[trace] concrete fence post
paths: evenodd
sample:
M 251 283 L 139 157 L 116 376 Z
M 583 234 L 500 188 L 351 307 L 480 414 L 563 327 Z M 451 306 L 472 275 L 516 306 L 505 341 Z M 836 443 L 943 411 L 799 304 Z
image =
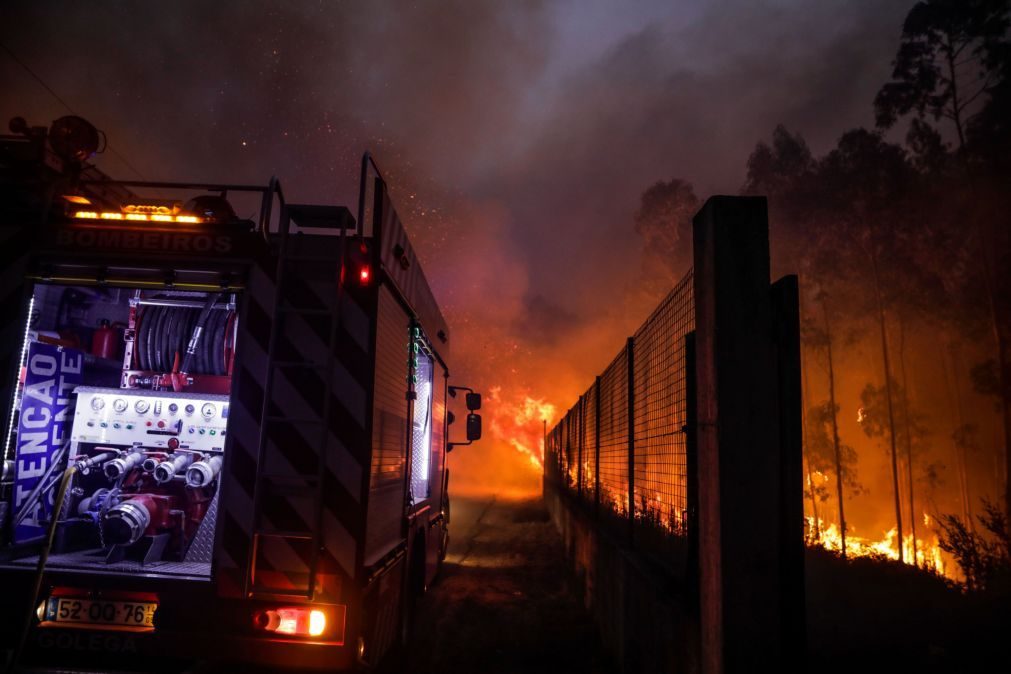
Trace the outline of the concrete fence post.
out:
M 697 422 L 701 664 L 704 674 L 752 671 L 784 671 L 784 622 L 783 536 L 778 388 L 771 302 L 767 211 L 765 198 L 716 196 L 709 199 L 694 219 Z
M 783 665 L 789 671 L 804 671 L 806 655 L 806 626 L 804 548 L 803 449 L 799 292 L 798 277 L 791 274 L 780 279 L 771 286 L 774 346 L 776 352 L 779 413 L 780 480 L 780 573 L 783 597 L 782 615 Z

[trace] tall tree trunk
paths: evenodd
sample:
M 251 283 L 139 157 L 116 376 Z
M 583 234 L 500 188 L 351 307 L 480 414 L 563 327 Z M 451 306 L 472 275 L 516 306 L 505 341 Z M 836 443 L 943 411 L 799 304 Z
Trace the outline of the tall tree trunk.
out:
M 889 436 L 891 455 L 892 477 L 898 540 L 898 554 L 900 563 L 904 562 L 903 528 L 902 524 L 901 501 L 899 486 L 895 425 L 886 327 L 884 302 L 876 254 L 872 252 L 870 256 L 874 278 L 876 295 L 883 361 L 885 386 L 889 427 Z
M 960 150 L 964 149 L 965 143 L 964 125 L 962 119 L 962 113 L 964 105 L 960 99 L 958 84 L 958 77 L 956 64 L 957 56 L 953 41 L 952 36 L 948 33 L 945 50 L 945 57 L 947 62 L 951 95 L 952 99 L 951 110 L 951 118 L 955 126 Z
M 954 346 L 950 343 L 945 347 L 941 360 L 944 383 L 948 399 L 948 410 L 955 410 L 955 417 L 951 422 L 956 432 L 952 433 L 952 445 L 955 455 L 961 505 L 961 516 L 967 527 L 971 526 L 968 513 L 968 505 L 967 482 L 965 478 L 962 456 L 962 451 L 956 436 L 957 431 L 964 428 L 962 415 L 960 396 L 957 390 L 957 383 L 953 384 L 953 374 L 949 375 L 948 357 Z M 955 367 L 954 362 L 951 367 Z
M 975 527 L 972 512 L 972 502 L 969 478 L 967 449 L 966 445 L 968 428 L 963 411 L 960 386 L 960 380 L 958 375 L 960 363 L 956 353 L 956 347 L 952 343 L 951 352 L 953 385 L 956 407 L 960 428 L 963 434 L 961 443 L 958 443 L 958 457 L 960 461 L 960 467 L 964 505 L 964 515 L 966 523 L 970 530 L 975 531 Z
M 990 286 L 988 290 L 991 314 L 991 321 L 996 344 L 998 377 L 998 393 L 1001 410 L 1001 420 L 1003 428 L 1004 453 L 1004 490 L 1005 512 L 1006 521 L 1011 522 L 1011 384 L 1008 377 L 1011 366 L 1008 362 L 1008 354 L 1007 341 L 1000 324 L 994 289 Z M 983 265 L 989 281 L 988 285 L 993 284 L 989 274 L 989 263 Z M 1009 535 L 1007 553 L 1011 560 L 1011 536 Z
M 909 416 L 909 391 L 904 360 L 905 343 L 904 339 L 905 329 L 904 322 L 900 314 L 899 319 L 899 347 L 900 369 L 902 381 L 902 392 L 903 418 L 905 435 L 906 457 L 908 472 L 908 491 L 910 515 L 910 525 L 912 540 L 913 564 L 919 566 L 916 529 L 917 514 L 915 509 L 913 469 L 913 460 L 911 446 L 911 426 Z
M 990 316 L 991 329 L 994 341 L 998 381 L 998 395 L 1001 412 L 1000 416 L 1003 431 L 1004 455 L 1004 495 L 1005 517 L 1011 523 L 1011 382 L 1009 378 L 1011 367 L 1009 360 L 1008 337 L 1001 321 L 1001 311 L 998 303 L 990 257 L 993 250 L 979 217 L 970 215 L 979 250 L 979 259 Z M 952 89 L 952 119 L 955 123 L 959 144 L 959 151 L 974 203 L 980 203 L 972 174 L 972 170 L 965 152 L 965 139 L 962 120 L 962 110 L 957 85 L 956 57 L 953 36 L 949 33 L 946 37 L 946 56 L 949 79 Z M 1011 559 L 1011 535 L 1007 543 L 1007 554 Z M 989 205 L 990 212 L 996 209 Z
M 810 467 L 810 462 L 805 458 L 805 470 L 807 479 L 808 493 L 812 503 L 812 513 L 814 528 L 814 542 L 820 542 L 821 538 L 821 524 L 819 518 L 817 504 L 817 496 L 816 491 L 812 477 Z
M 836 481 L 840 527 L 841 547 L 841 553 L 844 559 L 846 558 L 846 532 L 847 528 L 844 513 L 844 499 L 841 456 L 837 416 L 837 408 L 835 396 L 834 373 L 831 332 L 826 303 L 823 299 L 822 304 L 826 337 L 826 347 L 829 381 L 829 400 L 831 415 L 836 477 Z
M 802 346 L 801 350 L 802 384 L 802 402 L 803 406 L 802 415 L 805 471 L 808 488 L 812 504 L 812 513 L 815 536 L 814 540 L 820 543 L 821 533 L 821 525 L 818 514 L 816 489 L 811 475 L 810 464 L 807 453 L 810 447 L 809 416 L 810 406 L 809 395 L 810 390 L 805 350 Z

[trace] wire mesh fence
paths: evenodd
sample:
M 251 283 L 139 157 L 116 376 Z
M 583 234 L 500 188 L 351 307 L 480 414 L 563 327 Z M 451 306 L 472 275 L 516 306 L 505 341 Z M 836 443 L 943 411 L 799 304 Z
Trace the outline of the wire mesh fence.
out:
M 695 327 L 693 272 L 687 273 L 546 438 L 546 479 L 590 506 L 604 528 L 628 538 L 633 546 L 661 560 L 674 562 L 688 532 L 689 488 L 687 426 L 690 364 L 685 342 Z
M 595 387 L 591 387 L 582 398 L 579 407 L 579 415 L 581 431 L 580 486 L 579 492 L 582 500 L 588 503 L 593 503 L 596 497 L 596 480 L 597 466 L 596 443 L 596 392 Z

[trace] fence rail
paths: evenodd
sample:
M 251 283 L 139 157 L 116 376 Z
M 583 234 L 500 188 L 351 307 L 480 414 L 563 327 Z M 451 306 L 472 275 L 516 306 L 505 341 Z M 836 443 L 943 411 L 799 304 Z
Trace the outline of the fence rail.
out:
M 691 355 L 687 345 L 695 327 L 693 271 L 687 273 L 547 436 L 545 443 L 545 479 L 558 490 L 571 496 L 600 521 L 600 526 L 676 572 L 684 569 L 686 543 L 691 523 L 688 466 L 692 463 L 688 429 Z

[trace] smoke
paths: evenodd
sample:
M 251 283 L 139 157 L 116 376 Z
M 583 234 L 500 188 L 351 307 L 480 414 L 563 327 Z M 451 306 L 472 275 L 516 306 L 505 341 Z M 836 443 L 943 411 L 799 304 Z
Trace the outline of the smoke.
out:
M 686 179 L 700 195 L 739 191 L 748 151 L 780 121 L 803 133 L 817 152 L 827 147 L 844 128 L 871 122 L 869 101 L 885 77 L 908 3 L 766 1 L 609 3 L 604 1 L 349 3 L 188 2 L 129 6 L 64 2 L 0 8 L 0 37 L 75 109 L 108 133 L 113 150 L 97 162 L 114 177 L 135 177 L 120 156 L 147 178 L 265 183 L 270 174 L 280 176 L 290 201 L 356 204 L 358 159 L 365 148 L 373 150 L 453 330 L 453 381 L 486 392 L 487 440 L 452 454 L 454 485 L 491 489 L 537 484 L 537 471 L 514 444 L 537 442 L 542 421 L 521 414 L 530 399 L 565 411 L 613 356 L 663 293 L 642 290 L 642 243 L 631 226 L 641 192 L 658 180 Z M 0 57 L 0 114 L 44 124 L 67 112 L 10 60 Z

